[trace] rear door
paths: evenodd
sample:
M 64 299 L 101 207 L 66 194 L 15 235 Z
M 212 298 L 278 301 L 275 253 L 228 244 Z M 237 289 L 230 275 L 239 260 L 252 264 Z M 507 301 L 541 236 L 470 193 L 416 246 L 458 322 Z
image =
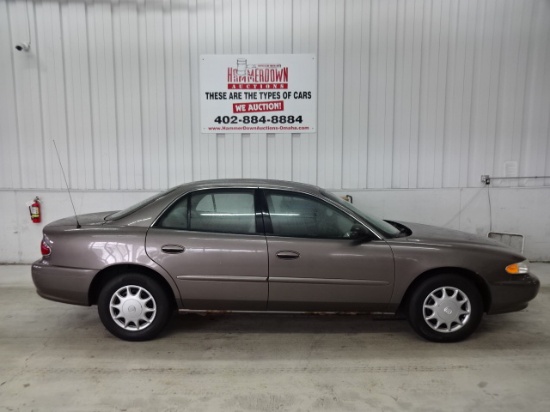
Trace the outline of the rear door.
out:
M 358 224 L 356 220 L 327 202 L 313 196 L 285 191 L 265 190 L 265 199 L 269 214 L 266 218 L 266 231 L 269 255 L 269 310 L 342 311 L 382 311 L 386 309 L 393 290 L 394 280 L 394 270 L 393 253 L 385 241 L 376 237 L 362 242 L 350 239 L 351 226 Z
M 267 248 L 261 216 L 256 217 L 255 197 L 257 192 L 253 189 L 216 189 L 196 191 L 181 198 L 170 207 L 148 232 L 146 240 L 146 249 L 149 257 L 171 274 L 176 279 L 185 307 L 189 309 L 250 310 L 264 310 L 267 304 L 268 284 L 268 263 Z

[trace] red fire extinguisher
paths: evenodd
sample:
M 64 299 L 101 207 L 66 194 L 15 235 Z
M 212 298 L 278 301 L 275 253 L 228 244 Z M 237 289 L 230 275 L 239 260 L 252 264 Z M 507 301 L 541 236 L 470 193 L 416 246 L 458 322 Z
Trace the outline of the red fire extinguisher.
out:
M 41 209 L 39 197 L 37 196 L 29 207 L 29 211 L 31 216 L 31 219 L 33 223 L 40 223 L 41 221 Z

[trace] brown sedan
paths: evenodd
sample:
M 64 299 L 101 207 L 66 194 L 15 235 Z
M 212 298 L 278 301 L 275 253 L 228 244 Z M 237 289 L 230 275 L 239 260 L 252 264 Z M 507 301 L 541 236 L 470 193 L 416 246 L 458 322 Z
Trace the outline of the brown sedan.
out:
M 91 214 L 62 219 L 45 226 L 41 248 L 43 257 L 32 265 L 32 276 L 39 295 L 48 299 L 79 305 L 97 305 L 100 318 L 107 329 L 117 337 L 128 340 L 148 340 L 159 334 L 176 308 L 181 312 L 216 310 L 270 312 L 404 312 L 415 331 L 426 339 L 437 341 L 456 341 L 466 338 L 476 329 L 483 315 L 521 310 L 539 291 L 539 280 L 529 272 L 528 260 L 500 243 L 466 233 L 418 224 L 385 221 L 372 216 L 318 187 L 290 182 L 263 180 L 218 180 L 185 184 L 161 193 L 123 211 Z

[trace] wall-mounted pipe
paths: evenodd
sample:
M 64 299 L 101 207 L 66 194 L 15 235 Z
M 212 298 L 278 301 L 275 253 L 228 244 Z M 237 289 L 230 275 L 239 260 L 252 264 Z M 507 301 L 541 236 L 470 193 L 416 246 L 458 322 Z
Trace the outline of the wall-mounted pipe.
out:
M 482 183 L 486 184 L 490 184 L 491 180 L 501 180 L 520 179 L 550 179 L 550 176 L 527 176 L 507 177 L 492 177 L 489 175 L 482 175 L 481 178 Z

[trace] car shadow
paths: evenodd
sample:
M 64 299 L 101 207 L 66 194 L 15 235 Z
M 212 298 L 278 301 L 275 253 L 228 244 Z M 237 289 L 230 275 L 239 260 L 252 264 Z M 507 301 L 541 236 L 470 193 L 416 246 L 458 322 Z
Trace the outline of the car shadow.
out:
M 469 352 L 526 349 L 542 349 L 550 346 L 550 334 L 537 323 L 529 324 L 524 319 L 529 316 L 525 312 L 506 314 L 484 317 L 477 331 L 469 338 L 459 344 L 441 344 L 427 341 L 416 335 L 406 320 L 401 317 L 368 315 L 358 314 L 354 315 L 282 314 L 195 314 L 175 315 L 160 338 L 189 342 L 205 339 L 222 344 L 237 349 L 241 341 L 256 340 L 257 347 L 279 345 L 290 353 L 313 341 L 322 341 L 325 346 L 333 351 L 341 350 L 341 345 L 354 346 L 379 353 L 384 352 L 383 347 L 387 345 L 395 350 L 409 349 L 412 343 L 421 356 L 424 351 L 435 346 L 444 347 L 449 356 L 454 356 L 453 351 L 458 351 L 462 357 Z
M 397 331 L 406 331 L 409 327 L 404 318 L 390 315 L 348 314 L 254 314 L 232 313 L 209 313 L 203 314 L 192 313 L 188 314 L 175 314 L 168 327 L 168 334 L 178 334 L 181 330 L 188 334 L 197 333 L 232 333 L 237 334 L 260 333 L 326 333 L 330 334 L 349 333 L 379 333 Z

